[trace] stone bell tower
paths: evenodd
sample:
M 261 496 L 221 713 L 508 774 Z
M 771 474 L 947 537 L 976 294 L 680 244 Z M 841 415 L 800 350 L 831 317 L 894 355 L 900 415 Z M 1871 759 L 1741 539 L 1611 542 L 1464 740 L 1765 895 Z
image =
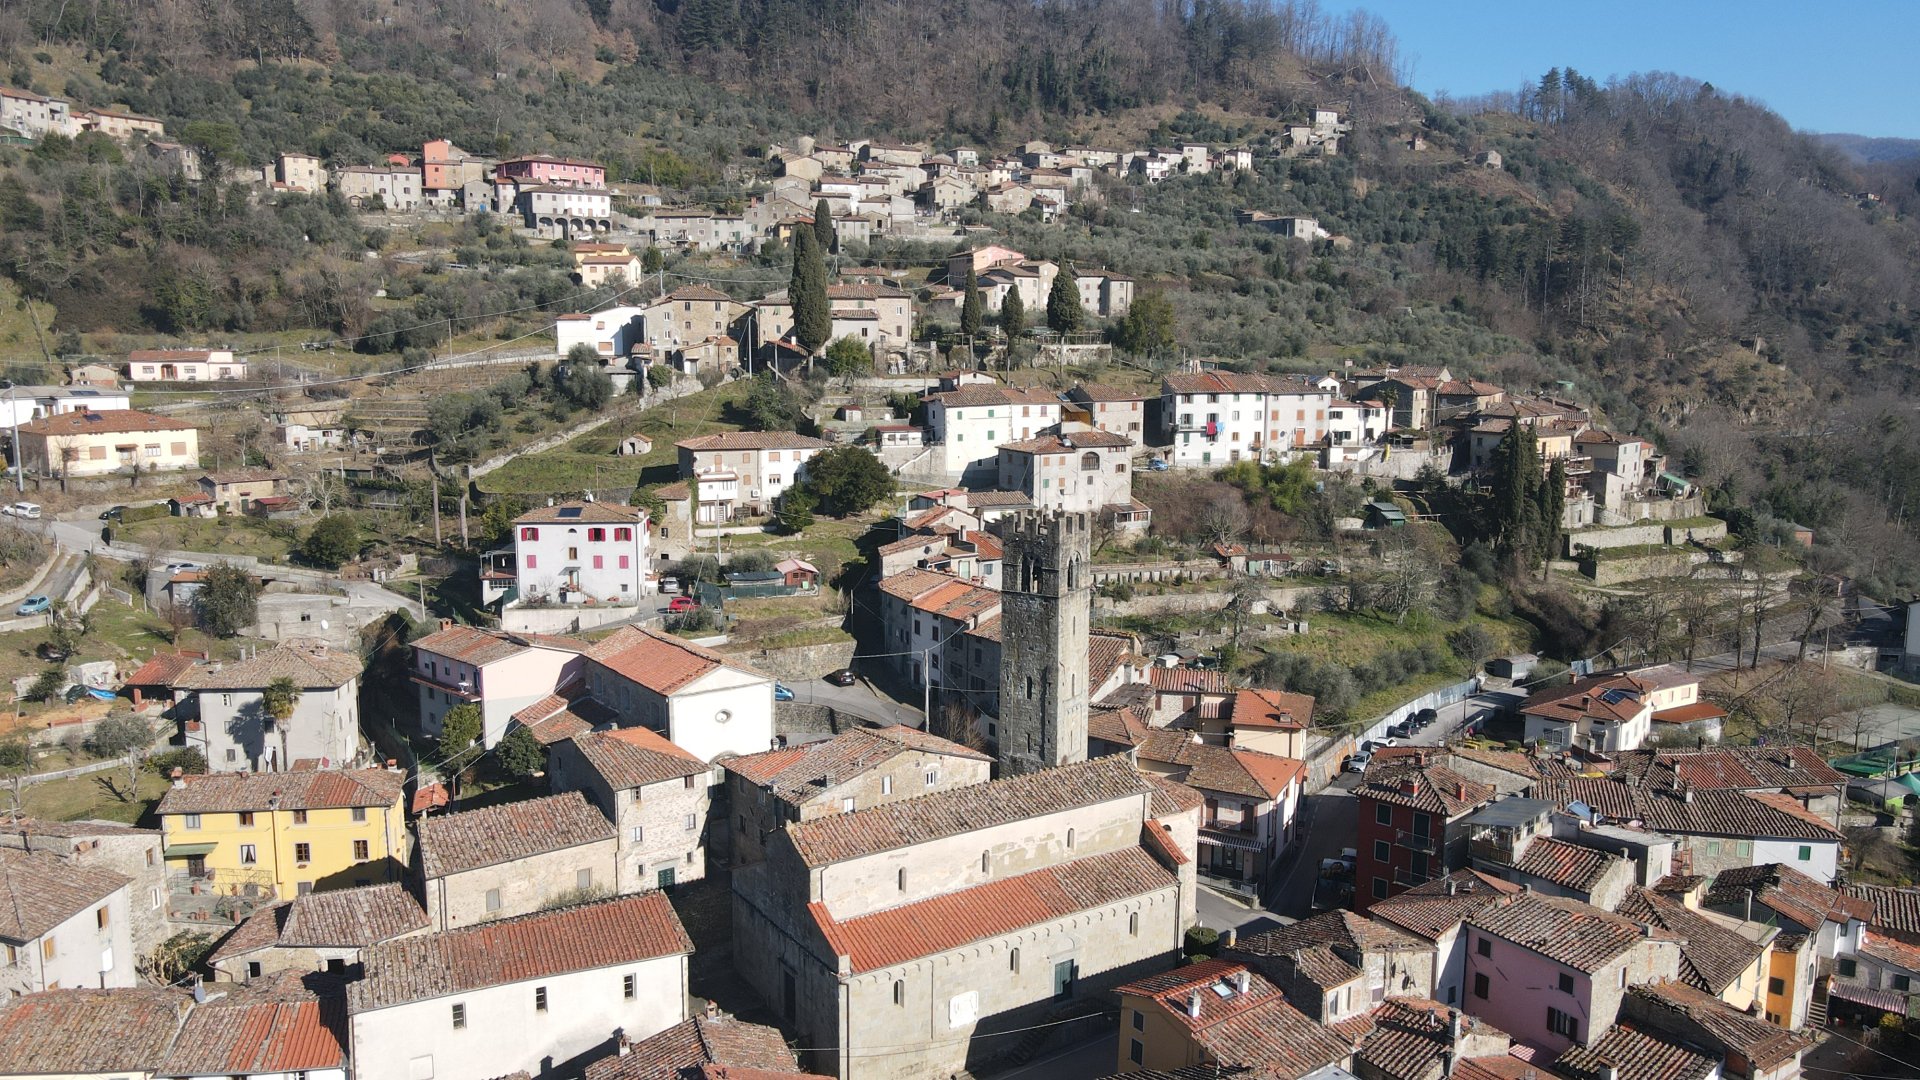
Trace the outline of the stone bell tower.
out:
M 1019 775 L 1087 759 L 1088 655 L 1091 614 L 1091 515 L 1084 513 L 1029 511 L 1005 519 L 1003 530 L 1002 594 L 998 756 L 1001 776 Z

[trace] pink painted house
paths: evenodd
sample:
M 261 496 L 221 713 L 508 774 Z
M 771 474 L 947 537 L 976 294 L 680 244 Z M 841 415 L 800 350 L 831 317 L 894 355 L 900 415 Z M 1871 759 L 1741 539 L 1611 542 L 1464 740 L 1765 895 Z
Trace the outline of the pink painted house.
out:
M 605 167 L 592 162 L 576 159 L 546 156 L 526 156 L 502 162 L 498 168 L 499 175 L 512 180 L 537 184 L 555 184 L 598 189 L 604 187 L 606 180 Z

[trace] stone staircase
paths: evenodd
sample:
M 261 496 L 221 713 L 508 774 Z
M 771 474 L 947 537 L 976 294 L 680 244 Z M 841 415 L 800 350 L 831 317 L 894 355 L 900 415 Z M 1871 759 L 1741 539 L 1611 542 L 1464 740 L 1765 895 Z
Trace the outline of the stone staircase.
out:
M 1824 975 L 1816 979 L 1810 996 L 1807 1015 L 1807 1026 L 1813 1029 L 1822 1029 L 1826 1027 L 1829 1019 L 1829 979 Z

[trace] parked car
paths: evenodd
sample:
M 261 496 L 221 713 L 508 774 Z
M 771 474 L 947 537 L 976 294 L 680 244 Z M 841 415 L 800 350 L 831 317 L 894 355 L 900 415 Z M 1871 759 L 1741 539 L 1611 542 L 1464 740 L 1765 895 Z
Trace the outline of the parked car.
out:
M 790 702 L 795 700 L 795 694 L 791 689 L 776 681 L 773 690 L 775 701 Z
M 1149 471 L 1168 471 L 1170 467 L 1166 460 L 1156 458 L 1150 461 L 1148 467 Z
M 45 613 L 51 609 L 51 599 L 45 595 L 34 595 L 26 598 L 16 609 L 16 616 L 27 616 Z
M 10 504 L 0 509 L 0 513 L 24 519 L 39 519 L 42 515 L 42 509 L 38 504 L 22 501 Z
M 1388 735 L 1379 739 L 1365 741 L 1362 745 L 1362 751 L 1372 752 L 1382 748 L 1398 746 L 1398 738 Z
M 1413 718 L 1419 725 L 1423 727 L 1435 722 L 1438 718 L 1438 711 L 1432 708 L 1423 708 L 1415 713 Z
M 119 522 L 127 507 L 123 505 L 117 505 L 102 512 L 99 516 L 99 520 L 106 522 Z
M 1364 773 L 1373 756 L 1371 750 L 1363 749 L 1347 758 L 1343 771 L 1354 773 Z
M 660 579 L 659 586 L 659 591 L 664 594 L 677 594 L 682 590 L 678 579 L 672 577 L 664 576 Z
M 1390 726 L 1387 730 L 1387 735 L 1396 740 L 1409 738 L 1413 733 L 1413 726 L 1408 722 L 1403 722 Z
M 697 610 L 700 606 L 699 602 L 688 596 L 675 596 L 669 603 L 667 610 L 672 613 L 682 613 Z
M 823 679 L 834 685 L 844 687 L 856 685 L 858 677 L 851 669 L 843 668 L 827 674 Z

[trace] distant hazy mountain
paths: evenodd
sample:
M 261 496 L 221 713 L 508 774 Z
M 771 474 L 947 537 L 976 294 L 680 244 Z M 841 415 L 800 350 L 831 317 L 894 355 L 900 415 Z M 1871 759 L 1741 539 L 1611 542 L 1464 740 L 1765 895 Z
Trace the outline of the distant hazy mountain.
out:
M 1920 158 L 1920 139 L 1884 138 L 1841 133 L 1818 133 L 1812 136 L 1837 148 L 1857 162 L 1871 164 Z

